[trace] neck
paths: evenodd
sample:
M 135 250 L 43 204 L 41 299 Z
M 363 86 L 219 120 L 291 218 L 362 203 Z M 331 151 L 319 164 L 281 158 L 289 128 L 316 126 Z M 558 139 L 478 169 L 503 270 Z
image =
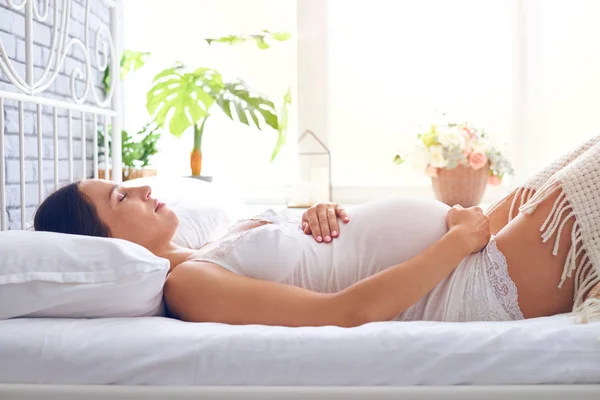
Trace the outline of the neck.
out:
M 172 242 L 170 242 L 167 247 L 159 251 L 153 253 L 159 257 L 168 259 L 170 263 L 170 267 L 169 272 L 170 272 L 177 266 L 185 261 L 194 251 L 190 249 L 179 246 Z

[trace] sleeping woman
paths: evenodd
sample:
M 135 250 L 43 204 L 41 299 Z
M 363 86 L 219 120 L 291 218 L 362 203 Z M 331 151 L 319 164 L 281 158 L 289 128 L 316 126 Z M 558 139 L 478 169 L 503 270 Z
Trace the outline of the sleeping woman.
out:
M 171 267 L 165 283 L 164 296 L 171 315 L 186 321 L 293 326 L 335 325 L 349 327 L 376 321 L 400 320 L 469 321 L 504 321 L 545 316 L 576 311 L 586 319 L 592 314 L 599 314 L 600 263 L 600 140 L 599 135 L 558 159 L 496 204 L 485 214 L 478 208 L 449 207 L 434 200 L 390 199 L 363 204 L 347 212 L 334 204 L 320 204 L 308 210 L 300 220 L 272 210 L 233 225 L 224 236 L 197 249 L 182 248 L 172 242 L 179 218 L 166 205 L 153 198 L 150 187 L 126 188 L 104 180 L 87 180 L 70 184 L 51 194 L 38 208 L 34 222 L 35 230 L 126 239 L 136 243 L 169 260 Z

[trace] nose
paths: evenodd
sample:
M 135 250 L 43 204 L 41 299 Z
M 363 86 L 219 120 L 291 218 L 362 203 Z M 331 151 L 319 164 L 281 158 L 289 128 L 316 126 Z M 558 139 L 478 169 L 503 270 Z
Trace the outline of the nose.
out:
M 146 185 L 147 186 L 141 186 L 140 189 L 140 194 L 142 199 L 145 200 L 149 200 L 151 197 L 152 190 L 150 186 Z

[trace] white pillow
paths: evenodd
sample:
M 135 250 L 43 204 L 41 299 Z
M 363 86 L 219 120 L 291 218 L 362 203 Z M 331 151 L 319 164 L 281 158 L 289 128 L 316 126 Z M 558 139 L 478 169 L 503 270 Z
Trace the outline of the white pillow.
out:
M 217 239 L 226 233 L 231 223 L 231 211 L 240 209 L 244 202 L 232 190 L 216 184 L 190 178 L 176 177 L 151 177 L 137 179 L 125 182 L 123 186 L 130 187 L 149 185 L 152 189 L 152 196 L 166 203 L 179 217 L 180 223 L 173 240 L 178 245 L 193 249 L 198 249 L 208 242 Z
M 19 317 L 93 318 L 98 317 L 128 317 L 162 315 L 163 311 L 162 295 L 164 282 L 169 268 L 169 261 L 154 255 L 143 247 L 123 240 L 42 232 L 18 231 L 0 232 L 0 319 Z

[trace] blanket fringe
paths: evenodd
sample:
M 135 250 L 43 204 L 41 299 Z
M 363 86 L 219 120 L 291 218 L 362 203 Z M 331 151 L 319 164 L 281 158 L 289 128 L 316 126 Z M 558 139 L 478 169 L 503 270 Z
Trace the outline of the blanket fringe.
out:
M 520 207 L 526 203 L 533 197 L 535 193 L 535 189 L 530 187 L 523 186 L 519 186 L 511 191 L 508 195 L 492 204 L 486 211 L 486 215 L 489 215 L 502 205 L 506 200 L 512 196 L 511 206 L 509 210 L 507 224 L 518 215 L 518 211 Z
M 579 309 L 571 313 L 570 315 L 578 317 L 576 321 L 577 322 L 582 324 L 586 324 L 592 322 L 600 321 L 600 299 L 596 298 L 588 298 L 584 303 Z
M 560 189 L 560 183 L 555 177 L 551 177 L 531 198 L 526 203 L 522 204 L 519 208 L 519 212 L 530 214 L 534 212 L 538 205 L 548 198 L 553 193 Z
M 600 318 L 600 300 L 595 298 L 585 299 L 587 293 L 594 288 L 591 298 L 600 293 L 600 287 L 595 288 L 600 282 L 600 277 L 594 267 L 590 258 L 586 253 L 583 241 L 583 231 L 570 204 L 566 195 L 561 189 L 560 181 L 551 178 L 524 204 L 519 207 L 520 212 L 530 214 L 536 210 L 537 206 L 557 191 L 561 190 L 551 210 L 540 228 L 541 236 L 544 243 L 555 237 L 552 255 L 557 256 L 562 232 L 567 222 L 573 218 L 574 222 L 571 231 L 571 245 L 568 251 L 558 288 L 562 288 L 566 280 L 572 276 L 575 270 L 574 286 L 573 312 L 579 316 L 584 323 Z M 528 199 L 528 195 L 525 188 L 518 200 Z
M 535 188 L 525 186 L 521 186 L 515 190 L 515 194 L 512 201 L 508 216 L 508 223 L 517 216 L 521 207 L 525 204 L 534 196 L 536 192 Z
M 513 189 L 507 196 L 495 202 L 490 206 L 488 208 L 485 213 L 487 215 L 491 214 L 493 212 L 498 208 L 505 202 L 507 198 L 509 198 L 519 190 L 519 186 L 518 188 Z M 507 222 L 510 222 L 510 217 L 509 215 L 509 221 Z

